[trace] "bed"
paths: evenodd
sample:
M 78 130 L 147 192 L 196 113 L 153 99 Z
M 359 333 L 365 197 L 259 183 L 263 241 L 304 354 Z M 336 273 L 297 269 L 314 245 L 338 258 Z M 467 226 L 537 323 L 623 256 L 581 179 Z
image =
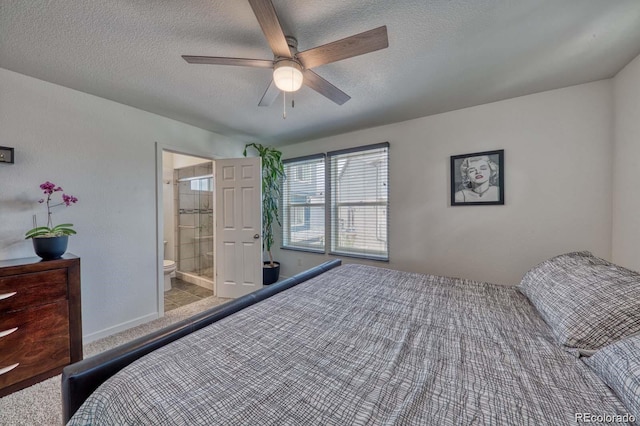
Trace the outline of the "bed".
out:
M 69 425 L 153 424 L 284 425 L 396 425 L 523 424 L 632 423 L 639 414 L 640 376 L 640 349 L 640 283 L 635 272 L 616 267 L 613 279 L 610 264 L 585 252 L 562 255 L 538 266 L 527 274 L 520 285 L 511 287 L 460 279 L 404 272 L 369 266 L 330 262 L 258 297 L 259 303 L 237 301 L 232 313 L 189 331 L 183 325 L 94 360 L 90 358 L 67 368 L 63 374 L 64 415 Z M 594 261 L 614 281 L 614 289 L 627 291 L 622 316 L 615 312 L 616 325 L 598 323 L 597 338 L 585 341 L 582 325 L 597 322 L 603 311 L 575 327 L 575 313 L 603 293 L 600 287 L 576 301 L 578 308 L 562 300 L 563 292 L 575 296 L 575 288 L 560 290 L 584 263 L 589 269 L 577 274 L 578 290 L 593 276 Z M 77 399 L 79 377 L 96 389 L 86 398 Z M 569 312 L 552 316 L 554 303 Z M 179 338 L 155 342 L 178 331 Z

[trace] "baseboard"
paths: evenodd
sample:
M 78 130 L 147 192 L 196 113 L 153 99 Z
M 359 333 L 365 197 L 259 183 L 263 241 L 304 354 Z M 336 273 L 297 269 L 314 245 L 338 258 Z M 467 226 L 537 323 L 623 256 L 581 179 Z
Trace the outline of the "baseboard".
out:
M 114 334 L 148 322 L 159 318 L 158 312 L 146 315 L 145 315 L 124 323 L 119 324 L 90 334 L 83 336 L 83 344 L 87 344 L 93 342 L 102 338 L 110 336 Z

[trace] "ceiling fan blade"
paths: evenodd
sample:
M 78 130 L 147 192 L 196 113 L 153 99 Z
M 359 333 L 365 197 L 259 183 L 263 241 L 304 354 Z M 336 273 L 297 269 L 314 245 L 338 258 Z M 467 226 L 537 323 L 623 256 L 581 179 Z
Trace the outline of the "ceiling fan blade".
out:
M 276 86 L 272 78 L 270 83 L 262 97 L 258 105 L 261 106 L 270 106 L 276 99 L 280 93 L 280 90 Z
M 308 69 L 303 71 L 303 81 L 306 85 L 339 105 L 342 105 L 350 99 L 351 97 L 314 72 Z
M 271 0 L 248 0 L 256 16 L 264 34 L 275 56 L 291 58 L 292 56 L 282 28 L 280 24 L 274 7 Z
M 308 50 L 296 54 L 296 56 L 307 70 L 325 64 L 360 55 L 382 49 L 387 48 L 389 44 L 387 34 L 387 29 L 385 25 L 377 28 Z
M 239 58 L 221 57 L 197 56 L 182 55 L 182 58 L 187 62 L 193 64 L 202 64 L 223 65 L 244 66 L 264 68 L 273 68 L 273 61 L 269 60 Z

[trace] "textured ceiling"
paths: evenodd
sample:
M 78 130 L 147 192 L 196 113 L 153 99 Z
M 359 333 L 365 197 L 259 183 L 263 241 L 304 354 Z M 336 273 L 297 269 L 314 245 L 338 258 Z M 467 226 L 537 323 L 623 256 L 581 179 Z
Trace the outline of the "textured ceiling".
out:
M 353 98 L 341 107 L 305 86 L 295 94 L 295 109 L 287 108 L 287 120 L 282 120 L 282 94 L 271 107 L 256 106 L 272 77 L 269 69 L 187 64 L 179 55 L 198 55 L 272 59 L 272 53 L 246 0 L 113 0 L 91 1 L 67 0 L 0 0 L 0 67 L 126 104 L 246 141 L 258 140 L 275 145 L 297 142 L 610 77 L 640 53 L 640 0 L 617 0 L 272 0 L 285 32 L 298 38 L 300 51 L 384 25 L 388 26 L 389 48 L 313 69 Z

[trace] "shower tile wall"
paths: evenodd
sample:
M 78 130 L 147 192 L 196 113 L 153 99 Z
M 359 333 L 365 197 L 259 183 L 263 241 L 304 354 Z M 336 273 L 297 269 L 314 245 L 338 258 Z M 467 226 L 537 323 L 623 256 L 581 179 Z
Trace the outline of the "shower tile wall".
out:
M 174 170 L 175 193 L 175 210 L 177 227 L 175 238 L 179 272 L 193 274 L 213 281 L 213 215 L 212 162 L 202 164 Z

